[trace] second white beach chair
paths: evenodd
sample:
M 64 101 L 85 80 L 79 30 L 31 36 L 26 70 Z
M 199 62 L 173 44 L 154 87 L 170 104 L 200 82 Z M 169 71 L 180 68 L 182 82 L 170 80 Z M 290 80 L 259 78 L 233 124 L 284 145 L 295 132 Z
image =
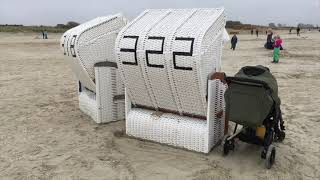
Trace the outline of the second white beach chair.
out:
M 69 30 L 62 36 L 60 44 L 66 60 L 70 66 L 79 82 L 78 92 L 79 96 L 79 106 L 81 110 L 92 118 L 97 123 L 104 123 L 124 119 L 124 87 L 117 70 L 116 71 L 117 65 L 115 59 L 114 51 L 115 41 L 119 31 L 126 25 L 127 21 L 122 15 L 118 14 L 109 16 L 96 18 Z

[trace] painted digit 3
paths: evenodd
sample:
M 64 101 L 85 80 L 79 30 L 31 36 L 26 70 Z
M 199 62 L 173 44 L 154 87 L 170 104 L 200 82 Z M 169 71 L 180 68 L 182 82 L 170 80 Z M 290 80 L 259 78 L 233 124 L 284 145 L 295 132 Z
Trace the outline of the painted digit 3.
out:
M 123 52 L 133 52 L 134 54 L 135 62 L 129 62 L 123 61 L 122 64 L 131 65 L 138 65 L 137 56 L 137 45 L 139 37 L 140 36 L 125 36 L 122 38 L 128 38 L 135 39 L 135 45 L 134 49 L 121 48 L 120 51 Z

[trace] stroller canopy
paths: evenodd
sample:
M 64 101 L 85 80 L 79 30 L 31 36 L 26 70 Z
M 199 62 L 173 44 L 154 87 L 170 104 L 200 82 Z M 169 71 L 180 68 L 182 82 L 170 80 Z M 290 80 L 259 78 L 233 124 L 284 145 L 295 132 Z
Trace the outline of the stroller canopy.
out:
M 262 125 L 263 121 L 272 113 L 275 107 L 279 107 L 281 102 L 278 96 L 278 86 L 276 80 L 268 68 L 260 65 L 256 66 L 248 66 L 241 68 L 239 72 L 233 77 L 228 77 L 227 79 L 229 86 L 225 94 L 226 106 L 226 113 L 230 120 L 237 123 L 245 126 L 256 127 Z

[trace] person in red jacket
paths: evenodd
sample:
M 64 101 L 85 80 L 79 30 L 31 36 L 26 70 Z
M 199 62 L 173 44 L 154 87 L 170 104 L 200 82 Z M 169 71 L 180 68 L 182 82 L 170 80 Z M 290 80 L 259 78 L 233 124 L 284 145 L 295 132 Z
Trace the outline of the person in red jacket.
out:
M 273 44 L 274 49 L 273 54 L 273 59 L 272 63 L 277 63 L 279 62 L 280 52 L 280 47 L 282 46 L 282 42 L 283 42 L 279 35 L 277 35 L 275 39 L 274 46 Z

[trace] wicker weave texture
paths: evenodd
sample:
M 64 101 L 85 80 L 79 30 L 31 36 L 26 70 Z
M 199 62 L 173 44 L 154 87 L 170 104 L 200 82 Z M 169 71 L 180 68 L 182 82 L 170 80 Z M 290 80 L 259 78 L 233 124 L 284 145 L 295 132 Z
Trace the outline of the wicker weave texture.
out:
M 227 87 L 218 80 L 210 80 L 208 83 L 209 87 L 208 100 L 209 100 L 207 112 L 208 111 L 207 121 L 200 119 L 194 118 L 156 111 L 148 110 L 140 108 L 133 108 L 127 107 L 128 112 L 126 118 L 126 132 L 128 135 L 161 143 L 179 147 L 199 152 L 208 153 L 213 147 L 219 143 L 223 136 L 224 122 L 224 116 L 218 116 L 219 112 L 224 112 L 224 92 Z
M 208 107 L 207 111 L 208 111 L 207 115 L 208 143 L 208 147 L 212 148 L 213 147 L 220 142 L 220 141 L 223 137 L 224 133 L 225 117 L 224 93 L 227 87 L 219 80 L 209 80 L 208 83 Z
M 202 121 L 198 119 L 192 118 L 171 114 L 166 113 L 160 116 L 156 115 L 155 111 L 146 110 L 137 108 L 133 108 L 129 113 L 126 120 L 126 132 L 128 135 L 154 141 L 161 143 L 185 148 L 191 150 L 202 152 L 208 152 L 208 148 L 206 147 L 207 137 L 207 130 L 206 121 Z
M 79 93 L 78 99 L 79 101 L 79 106 L 80 110 L 92 118 L 95 122 L 99 123 L 100 121 L 98 118 L 98 105 L 96 101 L 96 94 L 93 92 L 84 88 L 84 86 L 82 86 L 83 90 L 80 92 Z
M 108 61 L 111 62 L 115 62 L 114 46 L 117 35 L 120 30 L 127 22 L 125 18 L 119 14 L 110 16 L 96 18 L 69 30 L 61 37 L 61 47 L 68 63 L 78 79 L 81 83 L 79 95 L 79 106 L 82 111 L 93 119 L 97 123 L 104 123 L 124 119 L 125 113 L 125 103 L 124 99 L 115 99 L 115 97 L 124 96 L 124 86 L 115 67 L 93 67 L 98 62 Z
M 96 93 L 86 88 L 85 86 L 81 85 L 79 95 L 79 106 L 82 111 L 93 119 L 97 123 L 106 123 L 114 121 L 123 120 L 125 117 L 125 99 L 123 98 L 118 99 L 115 97 L 124 96 L 124 85 L 120 80 L 119 75 L 116 68 L 108 67 L 95 67 L 96 87 Z
M 115 42 L 117 35 L 121 28 L 125 26 L 127 21 L 122 15 L 118 14 L 104 17 L 99 17 L 87 22 L 80 25 L 67 31 L 61 38 L 60 42 L 61 48 L 65 56 L 66 61 L 69 63 L 71 68 L 79 81 L 87 88 L 95 92 L 96 90 L 94 81 L 95 80 L 94 64 L 98 62 L 107 61 L 115 62 L 114 49 Z
M 165 109 L 178 112 L 181 114 L 190 114 L 203 116 L 207 116 L 207 86 L 208 74 L 219 69 L 225 21 L 224 9 L 169 9 L 147 10 L 126 26 L 121 30 L 116 40 L 115 51 L 119 71 L 127 89 L 128 94 L 133 104 L 141 105 L 151 107 L 155 109 Z
M 96 102 L 98 106 L 98 114 L 97 123 L 105 123 L 113 121 L 121 120 L 125 118 L 125 98 L 119 99 L 115 99 L 115 97 L 120 96 L 124 96 L 124 84 L 120 81 L 119 76 L 116 68 L 106 67 L 95 67 L 95 73 L 97 88 L 96 98 Z

